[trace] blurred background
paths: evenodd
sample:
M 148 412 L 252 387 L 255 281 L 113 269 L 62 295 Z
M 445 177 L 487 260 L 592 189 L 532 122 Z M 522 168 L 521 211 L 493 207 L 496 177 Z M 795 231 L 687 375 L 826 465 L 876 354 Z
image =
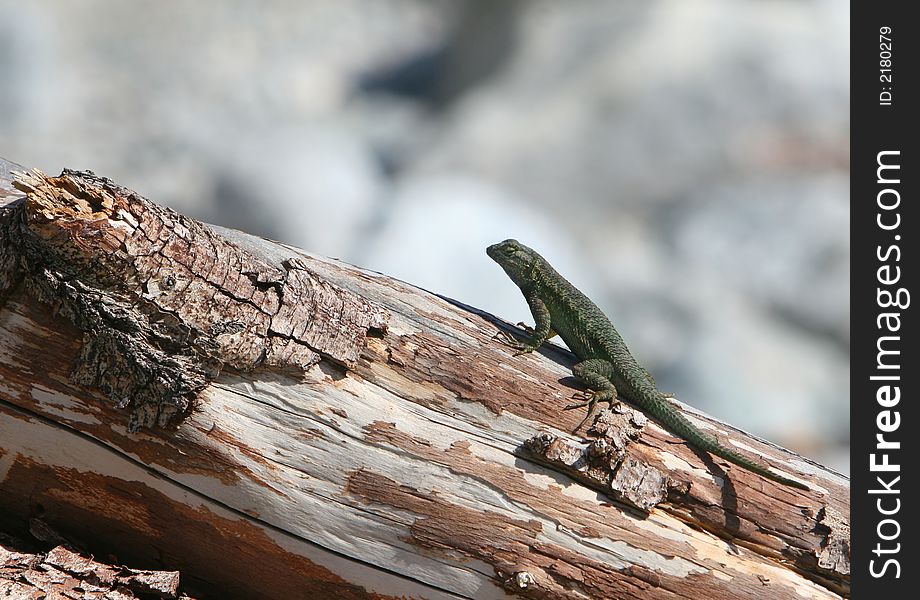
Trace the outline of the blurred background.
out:
M 376 270 L 515 321 L 532 321 L 519 291 L 484 253 L 486 245 L 514 236 L 539 251 L 605 310 L 663 390 L 722 419 L 849 473 L 849 3 L 829 0 L 463 1 L 378 0 L 157 2 L 0 0 L 0 156 L 56 175 L 64 167 L 92 170 L 198 219 L 234 227 Z

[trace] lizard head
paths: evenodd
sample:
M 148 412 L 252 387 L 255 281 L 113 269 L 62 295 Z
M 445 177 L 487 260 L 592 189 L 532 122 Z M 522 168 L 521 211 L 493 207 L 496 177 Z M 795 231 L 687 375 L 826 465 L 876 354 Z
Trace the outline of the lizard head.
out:
M 513 281 L 519 286 L 527 282 L 535 264 L 540 258 L 536 252 L 514 239 L 509 239 L 502 242 L 489 246 L 486 250 L 489 257 L 499 264 Z

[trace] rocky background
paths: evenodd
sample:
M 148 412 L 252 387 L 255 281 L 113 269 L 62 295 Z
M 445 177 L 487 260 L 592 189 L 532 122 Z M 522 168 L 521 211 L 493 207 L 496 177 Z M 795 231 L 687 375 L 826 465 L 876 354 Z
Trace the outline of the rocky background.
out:
M 376 0 L 159 2 L 0 0 L 0 156 L 56 174 L 64 167 L 91 169 L 199 219 L 242 229 L 386 273 L 514 321 L 532 320 L 518 291 L 483 253 L 487 244 L 514 236 L 538 250 L 603 307 L 664 390 L 719 417 L 848 473 L 849 381 L 849 103 L 849 6 L 832 0 L 466 1 Z

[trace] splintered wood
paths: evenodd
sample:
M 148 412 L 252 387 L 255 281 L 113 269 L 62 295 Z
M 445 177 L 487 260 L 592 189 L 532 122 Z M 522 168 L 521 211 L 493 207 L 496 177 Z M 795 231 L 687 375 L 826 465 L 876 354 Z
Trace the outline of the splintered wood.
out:
M 113 555 L 132 568 L 180 572 L 183 592 L 209 597 L 284 598 L 573 598 L 661 599 L 698 598 L 839 598 L 849 593 L 849 482 L 843 476 L 697 412 L 688 413 L 694 424 L 723 442 L 809 483 L 809 491 L 791 489 L 693 449 L 626 405 L 598 413 L 587 440 L 569 433 L 582 416 L 562 409 L 571 394 L 571 354 L 549 344 L 533 355 L 516 357 L 492 336 L 507 325 L 494 317 L 386 277 L 250 235 L 194 222 L 92 173 L 24 174 L 13 189 L 0 171 L 0 527 L 15 528 L 37 516 L 99 556 Z
M 45 554 L 19 551 L 13 541 L 0 537 L 0 597 L 16 599 L 37 598 L 79 598 L 83 600 L 132 600 L 137 598 L 154 597 L 163 599 L 194 600 L 189 596 L 179 593 L 179 572 L 145 571 L 110 565 L 79 554 L 63 546 L 57 546 Z
M 276 266 L 254 257 L 195 221 L 144 200 L 132 192 L 95 175 L 68 171 L 59 177 L 47 177 L 38 172 L 23 175 L 13 185 L 28 194 L 21 226 L 10 232 L 32 268 L 25 271 L 25 280 L 38 298 L 54 304 L 84 332 L 83 352 L 72 377 L 77 383 L 102 390 L 122 406 L 131 406 L 131 431 L 157 424 L 164 426 L 187 412 L 195 395 L 225 367 L 246 372 L 262 365 L 302 370 L 320 361 L 321 354 L 346 366 L 355 362 L 369 328 L 382 332 L 386 326 L 386 313 L 357 296 L 315 278 L 304 263 L 295 259 Z

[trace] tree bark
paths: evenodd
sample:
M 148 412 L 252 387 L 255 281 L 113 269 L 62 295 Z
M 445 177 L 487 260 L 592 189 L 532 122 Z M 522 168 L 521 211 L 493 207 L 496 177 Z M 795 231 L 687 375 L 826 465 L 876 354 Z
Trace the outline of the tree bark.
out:
M 559 411 L 573 392 L 571 353 L 549 344 L 533 355 L 515 357 L 493 335 L 513 328 L 485 313 L 372 272 L 249 235 L 195 222 L 92 173 L 66 171 L 58 178 L 34 172 L 13 177 L 9 163 L 0 166 L 0 527 L 21 536 L 27 520 L 39 518 L 84 550 L 139 569 L 179 570 L 184 591 L 207 596 L 258 598 L 500 598 L 510 594 L 538 598 L 837 598 L 849 592 L 849 481 L 824 467 L 685 407 L 693 422 L 720 440 L 808 484 L 809 492 L 786 487 L 692 449 L 628 406 L 600 412 L 587 438 L 569 434 L 582 415 Z
M 113 566 L 82 556 L 64 545 L 57 545 L 49 551 L 36 553 L 23 550 L 24 543 L 0 534 L 0 597 L 15 599 L 58 599 L 71 598 L 83 600 L 127 600 L 140 597 L 170 599 L 192 600 L 190 596 L 179 593 L 179 572 L 145 571 Z M 47 542 L 46 536 L 32 528 L 35 535 Z

